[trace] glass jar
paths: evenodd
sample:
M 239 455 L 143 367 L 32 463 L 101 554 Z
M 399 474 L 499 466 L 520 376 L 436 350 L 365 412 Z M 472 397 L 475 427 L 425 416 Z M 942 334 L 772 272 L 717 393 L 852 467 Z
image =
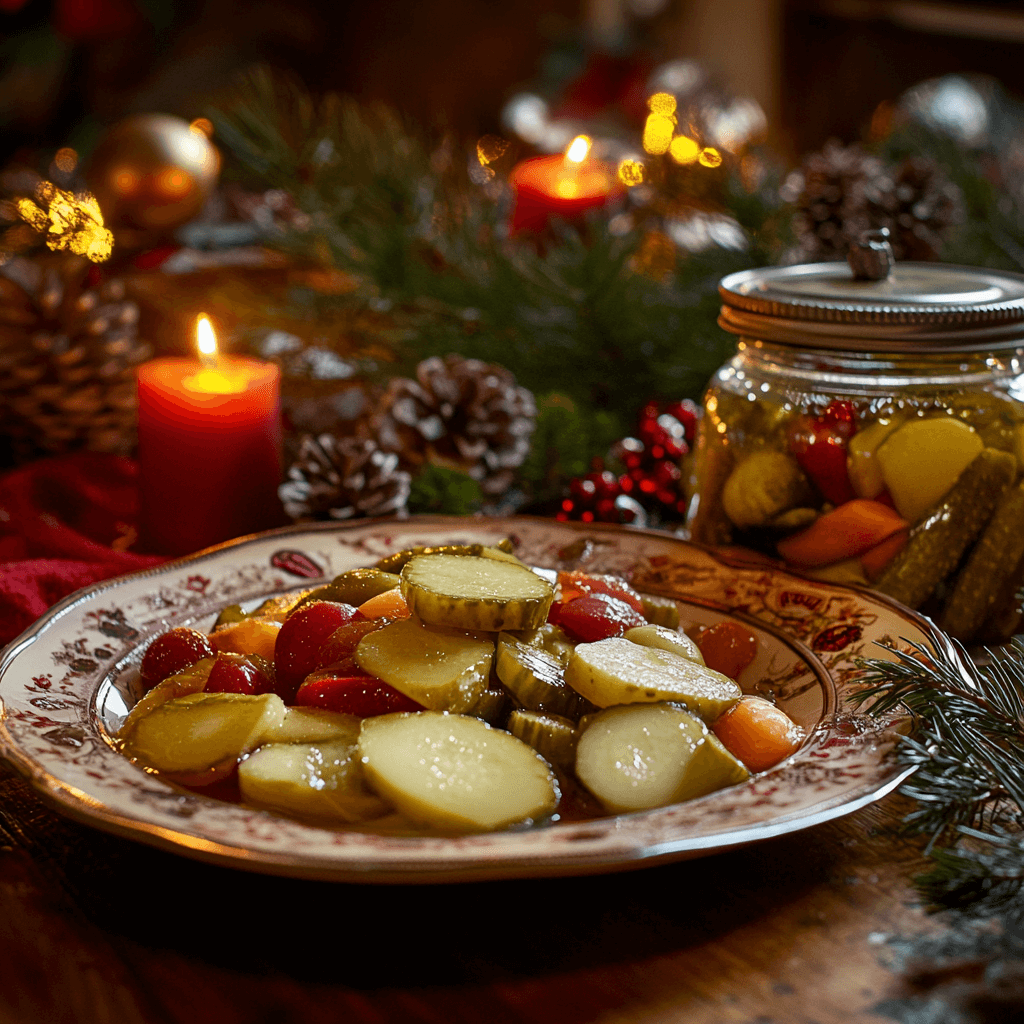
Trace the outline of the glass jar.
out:
M 932 616 L 949 632 L 965 641 L 1000 642 L 1016 631 L 1022 618 L 1016 594 L 1024 579 L 1024 376 L 1024 276 L 936 264 L 898 264 L 880 280 L 858 280 L 846 265 L 833 263 L 746 271 L 723 279 L 721 326 L 739 335 L 738 352 L 710 381 L 695 455 L 688 523 L 693 540 L 714 545 L 737 544 L 781 559 L 790 567 L 820 578 L 872 587 Z

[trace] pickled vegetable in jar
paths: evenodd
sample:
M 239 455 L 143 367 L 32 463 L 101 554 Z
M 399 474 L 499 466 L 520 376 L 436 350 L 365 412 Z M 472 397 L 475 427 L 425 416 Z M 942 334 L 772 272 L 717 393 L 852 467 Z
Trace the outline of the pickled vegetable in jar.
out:
M 825 580 L 869 586 L 929 615 L 964 642 L 1000 642 L 1018 630 L 1023 619 L 1017 595 L 1024 582 L 1024 276 L 940 264 L 892 263 L 886 258 L 888 274 L 865 280 L 841 263 L 758 269 L 723 279 L 721 326 L 739 336 L 738 353 L 711 378 L 695 456 L 688 524 L 693 540 L 713 545 L 737 544 L 777 557 L 793 569 Z

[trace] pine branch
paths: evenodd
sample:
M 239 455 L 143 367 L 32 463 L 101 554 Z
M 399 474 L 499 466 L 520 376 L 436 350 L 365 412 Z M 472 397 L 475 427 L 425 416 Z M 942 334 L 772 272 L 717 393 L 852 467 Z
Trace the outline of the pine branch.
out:
M 933 870 L 917 882 L 928 901 L 948 907 L 980 904 L 1002 914 L 1010 908 L 1024 922 L 1024 647 L 1018 639 L 1008 651 L 991 651 L 987 663 L 978 667 L 965 654 L 961 663 L 951 652 L 934 652 L 914 643 L 909 652 L 889 648 L 897 660 L 864 660 L 863 689 L 854 700 L 878 716 L 903 707 L 914 717 L 914 734 L 904 738 L 894 754 L 900 764 L 917 769 L 900 790 L 918 803 L 902 822 L 907 833 L 927 835 Z

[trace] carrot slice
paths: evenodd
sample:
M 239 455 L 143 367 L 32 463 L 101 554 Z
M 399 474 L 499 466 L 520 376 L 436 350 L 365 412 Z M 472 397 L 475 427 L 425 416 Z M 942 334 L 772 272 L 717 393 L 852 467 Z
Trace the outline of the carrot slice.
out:
M 909 530 L 903 530 L 893 535 L 867 551 L 860 556 L 860 566 L 869 580 L 873 581 L 878 578 L 892 559 L 901 552 L 908 542 L 909 536 Z
M 716 720 L 712 727 L 714 733 L 726 748 L 752 772 L 764 771 L 779 763 L 798 748 L 804 737 L 804 731 L 779 708 L 763 698 L 752 696 L 744 696 Z
M 384 617 L 395 618 L 404 618 L 410 616 L 410 610 L 400 590 L 396 588 L 382 593 L 370 598 L 358 607 L 359 613 L 367 619 L 375 619 Z
M 908 528 L 908 524 L 895 510 L 880 502 L 866 499 L 854 499 L 821 516 L 807 528 L 778 542 L 777 549 L 780 556 L 793 565 L 808 568 L 815 568 L 858 556 L 882 543 L 893 535 Z

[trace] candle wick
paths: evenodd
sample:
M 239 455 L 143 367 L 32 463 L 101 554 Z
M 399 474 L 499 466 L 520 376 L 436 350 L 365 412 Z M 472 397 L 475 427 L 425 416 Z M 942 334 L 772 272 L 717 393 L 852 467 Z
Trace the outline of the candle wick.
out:
M 219 363 L 219 353 L 217 349 L 212 352 L 200 352 L 202 367 L 205 369 L 214 370 L 218 369 Z

